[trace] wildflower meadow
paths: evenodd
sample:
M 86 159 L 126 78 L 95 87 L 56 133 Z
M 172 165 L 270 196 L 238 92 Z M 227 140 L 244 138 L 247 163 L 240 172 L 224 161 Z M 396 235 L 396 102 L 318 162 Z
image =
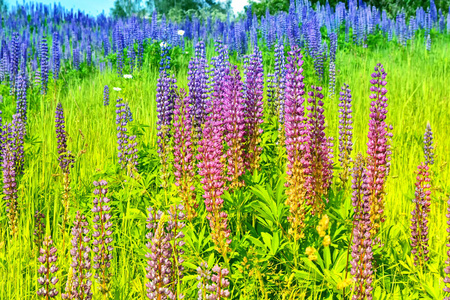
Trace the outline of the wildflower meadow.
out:
M 438 10 L 433 0 L 412 14 L 399 10 L 395 15 L 361 1 L 351 0 L 333 5 L 291 0 L 289 10 L 257 16 L 249 4 L 241 17 L 204 16 L 173 20 L 155 10 L 151 15 L 117 18 L 103 14 L 95 16 L 64 8 L 61 4 L 18 3 L 0 16 L 0 156 L 2 183 L 0 206 L 0 299 L 215 299 L 343 299 L 362 300 L 407 299 L 450 299 L 450 26 L 450 11 Z

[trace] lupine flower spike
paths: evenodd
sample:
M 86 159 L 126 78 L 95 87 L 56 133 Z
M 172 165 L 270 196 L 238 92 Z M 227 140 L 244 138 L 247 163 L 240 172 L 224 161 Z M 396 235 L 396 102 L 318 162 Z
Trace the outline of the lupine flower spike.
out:
M 303 79 L 304 79 L 302 66 L 303 64 L 302 55 L 299 48 L 294 48 L 289 54 L 287 66 L 285 105 L 285 133 L 286 137 L 285 141 L 288 160 L 287 166 L 286 191 L 287 196 L 286 205 L 289 205 L 290 214 L 288 218 L 290 225 L 289 234 L 296 240 L 304 237 L 303 229 L 305 228 L 304 217 L 305 219 L 305 200 L 306 196 L 305 181 L 304 159 L 306 144 L 306 128 L 304 112 L 304 100 L 303 96 L 305 93 Z
M 360 153 L 356 159 L 353 171 L 352 190 L 353 188 L 352 203 L 355 211 L 353 223 L 353 239 L 352 252 L 351 273 L 354 277 L 354 282 L 353 296 L 352 300 L 368 300 L 372 299 L 373 268 L 372 263 L 373 258 L 371 232 L 372 223 L 370 215 L 371 211 L 369 200 L 369 195 L 366 184 L 366 170 L 364 164 L 364 159 Z
M 384 211 L 385 183 L 389 167 L 390 155 L 390 146 L 388 142 L 390 135 L 388 131 L 388 127 L 385 121 L 387 112 L 388 100 L 386 96 L 387 92 L 385 87 L 387 83 L 385 79 L 387 75 L 381 63 L 377 65 L 370 81 L 372 85 L 370 89 L 372 93 L 370 95 L 371 103 L 368 140 L 368 150 L 367 171 L 365 179 L 365 183 L 368 190 L 368 196 L 371 207 L 372 229 L 372 235 L 379 232 L 381 224 L 385 220 Z
M 228 289 L 230 282 L 225 278 L 229 273 L 228 269 L 224 268 L 220 268 L 217 264 L 213 267 L 212 272 L 208 269 L 208 265 L 203 261 L 197 269 L 198 278 L 197 278 L 199 282 L 197 286 L 199 288 L 198 297 L 197 299 L 200 300 L 212 299 L 217 300 L 225 299 L 230 297 L 230 293 Z
M 341 180 L 343 186 L 345 186 L 349 177 L 351 161 L 351 155 L 353 148 L 353 136 L 352 103 L 352 98 L 351 91 L 348 85 L 344 84 L 341 89 L 339 101 L 340 101 L 339 106 L 340 107 L 339 112 L 339 160 L 342 170 L 339 176 Z
M 444 271 L 445 272 L 444 283 L 445 285 L 443 289 L 446 295 L 446 297 L 444 297 L 444 300 L 450 300 L 450 250 L 447 250 L 447 258 L 445 262 L 445 266 Z M 447 221 L 447 227 L 446 232 L 447 230 L 446 245 L 447 249 L 450 249 L 450 196 L 447 202 L 447 211 L 446 215 Z
M 91 250 L 89 246 L 90 239 L 89 235 L 88 223 L 85 216 L 78 211 L 74 221 L 74 225 L 72 229 L 72 233 L 73 237 L 71 241 L 72 245 L 70 252 L 72 259 L 71 267 L 72 271 L 72 277 L 70 281 L 71 284 L 66 285 L 66 289 L 64 294 L 62 294 L 62 299 L 75 299 L 88 300 L 92 299 L 92 294 L 91 289 L 92 283 L 90 278 L 92 274 L 90 273 L 91 265 L 90 252 Z
M 35 237 L 34 242 L 36 246 L 37 246 L 39 250 L 43 241 L 45 230 L 45 222 L 44 224 L 45 215 L 37 210 L 36 211 L 34 216 L 35 220 L 35 229 L 33 234 Z
M 55 273 L 59 270 L 56 264 L 58 258 L 56 254 L 57 250 L 53 245 L 53 241 L 49 235 L 43 239 L 42 246 L 40 249 L 40 255 L 38 259 L 41 264 L 42 264 L 38 271 L 41 275 L 38 279 L 38 283 L 43 286 L 37 291 L 37 295 L 46 299 L 55 298 L 58 294 L 58 292 L 54 286 L 57 284 L 58 280 Z
M 412 249 L 411 252 L 414 256 L 414 264 L 417 266 L 424 267 L 425 263 L 429 260 L 428 239 L 428 215 L 430 211 L 431 199 L 431 189 L 428 165 L 423 163 L 417 167 L 418 169 L 415 186 L 414 210 L 412 211 L 411 226 L 411 245 Z
M 103 95 L 103 100 L 104 100 L 103 104 L 104 106 L 108 106 L 109 104 L 109 89 L 108 85 L 105 85 Z
M 104 179 L 93 183 L 95 187 L 94 192 L 95 197 L 93 201 L 93 206 L 92 211 L 94 215 L 93 221 L 94 225 L 93 240 L 93 246 L 92 250 L 94 253 L 93 264 L 93 268 L 97 270 L 97 271 L 94 277 L 98 280 L 101 293 L 105 295 L 109 292 L 109 284 L 111 276 L 109 269 L 111 265 L 113 247 L 111 244 L 113 240 L 111 236 L 112 234 L 112 227 L 110 210 L 111 209 L 109 205 L 110 199 L 106 197 L 108 192 L 107 183 Z
M 424 152 L 425 164 L 428 165 L 433 165 L 434 163 L 434 155 L 433 138 L 433 134 L 430 123 L 428 121 L 424 137 Z

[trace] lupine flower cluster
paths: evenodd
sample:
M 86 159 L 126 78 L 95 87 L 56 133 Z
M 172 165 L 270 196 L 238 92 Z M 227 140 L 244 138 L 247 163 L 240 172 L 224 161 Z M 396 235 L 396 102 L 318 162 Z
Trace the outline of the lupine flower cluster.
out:
M 118 98 L 116 102 L 116 115 L 117 135 L 118 153 L 119 163 L 122 169 L 127 168 L 127 172 L 129 176 L 134 176 L 132 175 L 135 170 L 138 163 L 137 146 L 136 135 L 129 136 L 127 132 L 128 130 L 127 126 L 128 122 L 127 108 L 127 104 L 123 102 L 123 98 Z
M 263 122 L 263 91 L 264 83 L 263 74 L 262 55 L 258 48 L 256 48 L 254 53 L 246 58 L 244 67 L 245 69 L 245 82 L 244 89 L 246 126 L 246 155 L 245 160 L 246 168 L 252 171 L 253 170 L 258 169 L 260 156 L 262 149 L 259 145 L 261 141 L 261 135 L 263 132 L 261 125 Z
M 108 85 L 105 85 L 103 93 L 103 100 L 104 100 L 103 104 L 104 106 L 108 106 L 109 104 L 109 89 Z
M 225 134 L 224 139 L 228 146 L 226 157 L 227 180 L 231 182 L 230 187 L 232 189 L 242 186 L 243 184 L 241 177 L 245 173 L 244 158 L 245 128 L 246 124 L 245 115 L 246 106 L 241 79 L 236 65 L 227 70 L 222 87 L 223 98 L 222 107 L 222 113 L 224 120 L 224 126 Z
M 352 250 L 351 273 L 354 277 L 355 282 L 353 292 L 353 300 L 372 299 L 373 267 L 372 262 L 373 258 L 371 233 L 372 227 L 370 201 L 370 190 L 367 189 L 366 178 L 366 173 L 365 162 L 363 157 L 360 153 L 355 161 L 355 165 L 353 169 L 352 190 L 353 190 L 352 201 L 355 213 L 353 221 L 353 241 Z
M 434 163 L 434 155 L 433 138 L 433 134 L 430 123 L 428 121 L 424 137 L 424 152 L 425 164 L 428 165 L 433 165 Z
M 68 279 L 65 291 L 62 295 L 62 299 L 83 299 L 88 300 L 92 299 L 92 294 L 91 289 L 92 283 L 90 279 L 91 275 L 90 271 L 91 267 L 90 252 L 91 250 L 89 246 L 90 239 L 89 235 L 88 223 L 85 216 L 78 211 L 77 212 L 72 229 L 72 233 L 73 237 L 71 241 L 72 245 L 70 252 L 72 259 L 71 270 L 72 268 L 72 278 Z
M 192 142 L 193 133 L 192 118 L 192 111 L 191 100 L 186 96 L 184 91 L 181 91 L 179 96 L 176 100 L 174 112 L 174 165 L 175 171 L 174 173 L 176 181 L 175 185 L 178 187 L 179 195 L 183 203 L 187 213 L 188 220 L 191 221 L 196 215 L 196 208 L 197 208 L 195 188 L 194 184 L 195 174 L 194 166 L 195 166 L 194 146 Z
M 67 134 L 65 128 L 65 124 L 64 113 L 61 102 L 59 102 L 56 109 L 55 118 L 55 123 L 57 142 L 57 147 L 59 156 L 58 159 L 59 163 L 62 173 L 66 174 L 70 173 L 70 168 L 72 168 L 74 161 L 74 157 L 67 148 Z
M 445 274 L 444 281 L 445 286 L 444 286 L 443 290 L 446 294 L 446 297 L 444 297 L 444 300 L 450 300 L 450 250 L 447 250 L 447 258 L 445 262 L 445 266 L 444 270 Z M 447 230 L 446 245 L 447 249 L 449 249 L 450 247 L 450 196 L 447 202 L 447 211 L 446 216 L 447 220 L 446 225 L 447 223 L 447 227 L 446 232 Z
M 431 189 L 428 165 L 423 163 L 418 166 L 417 176 L 415 186 L 415 197 L 413 201 L 415 205 L 412 212 L 411 225 L 411 245 L 412 249 L 411 252 L 414 256 L 414 264 L 417 266 L 424 267 L 425 263 L 429 260 L 428 239 L 428 215 L 430 211 L 431 199 Z
M 285 141 L 288 160 L 287 167 L 287 185 L 288 189 L 286 190 L 287 198 L 286 203 L 289 207 L 290 213 L 289 219 L 290 223 L 289 233 L 297 240 L 304 237 L 303 230 L 305 226 L 304 220 L 305 216 L 305 202 L 306 195 L 305 182 L 304 157 L 306 145 L 306 128 L 304 112 L 304 100 L 303 96 L 305 93 L 304 88 L 302 63 L 303 65 L 302 55 L 299 48 L 294 48 L 289 54 L 287 61 L 286 91 L 285 108 Z
M 146 236 L 148 240 L 147 247 L 150 251 L 146 255 L 148 260 L 146 269 L 147 273 L 146 277 L 150 280 L 146 285 L 147 289 L 147 297 L 150 299 L 174 299 L 183 298 L 183 295 L 177 295 L 177 285 L 183 276 L 183 260 L 182 256 L 184 252 L 182 248 L 184 245 L 182 229 L 184 225 L 183 221 L 185 217 L 182 205 L 177 207 L 172 207 L 169 213 L 169 220 L 165 222 L 161 211 L 155 211 L 151 208 L 148 209 L 147 228 L 149 231 Z
M 42 94 L 46 94 L 48 89 L 48 82 L 49 68 L 48 51 L 48 47 L 47 42 L 45 37 L 42 38 L 40 49 L 40 62 L 41 68 L 40 72 L 41 80 L 41 92 Z
M 387 90 L 385 87 L 387 83 L 385 79 L 387 75 L 382 65 L 378 63 L 370 81 L 372 85 L 370 89 L 372 93 L 369 98 L 372 99 L 370 112 L 369 131 L 368 136 L 369 140 L 367 145 L 368 147 L 367 152 L 368 156 L 366 177 L 365 182 L 368 192 L 369 201 L 371 206 L 371 214 L 373 230 L 373 234 L 378 232 L 383 221 L 384 223 L 384 209 L 385 183 L 390 162 L 390 146 L 388 143 L 389 134 L 388 127 L 385 121 L 387 113 L 388 100 L 386 96 Z
M 27 122 L 27 79 L 25 73 L 20 72 L 18 76 L 17 83 L 17 90 L 16 88 L 17 93 L 16 112 L 24 123 L 25 125 Z
M 93 239 L 92 245 L 93 244 L 92 250 L 94 253 L 92 268 L 98 270 L 94 277 L 99 281 L 101 294 L 107 294 L 109 291 L 109 284 L 111 276 L 109 269 L 111 265 L 113 247 L 111 244 L 113 240 L 111 236 L 112 234 L 112 225 L 110 212 L 111 208 L 109 205 L 110 199 L 106 197 L 108 192 L 107 183 L 105 180 L 100 180 L 99 182 L 95 181 L 93 183 L 95 187 L 94 192 L 95 197 L 93 201 L 93 207 L 91 211 L 94 213 L 93 224 L 94 222 L 94 231 L 92 235 Z
M 53 75 L 53 79 L 57 80 L 59 76 L 61 59 L 60 48 L 59 35 L 58 31 L 53 32 L 52 45 L 52 63 Z
M 210 269 L 209 271 L 208 264 L 203 261 L 197 269 L 198 290 L 198 300 L 205 300 L 209 299 L 214 300 L 218 300 L 228 298 L 230 297 L 230 293 L 228 289 L 230 283 L 226 278 L 229 273 L 228 269 L 224 268 L 220 268 L 217 264 L 212 269 L 212 273 Z
M 309 95 L 308 101 L 309 105 L 307 108 L 308 112 L 306 148 L 305 159 L 305 168 L 304 173 L 306 178 L 305 185 L 307 192 L 306 197 L 307 204 L 312 206 L 312 213 L 320 216 L 324 210 L 324 204 L 322 197 L 327 195 L 331 182 L 333 174 L 332 147 L 331 139 L 326 137 L 325 132 L 325 119 L 323 105 L 323 94 L 321 94 L 322 87 L 312 86 Z
M 341 88 L 339 103 L 339 160 L 342 170 L 340 174 L 340 178 L 343 185 L 345 186 L 349 176 L 350 169 L 350 165 L 352 160 L 351 155 L 353 148 L 353 140 L 352 99 L 351 91 L 348 85 L 344 83 L 344 84 Z
M 44 237 L 45 229 L 45 222 L 44 224 L 45 215 L 37 210 L 36 211 L 34 216 L 35 222 L 35 229 L 33 234 L 35 237 L 34 242 L 37 247 L 40 247 L 42 243 Z
M 38 273 L 42 275 L 38 279 L 38 283 L 43 286 L 37 291 L 37 295 L 46 299 L 54 298 L 59 294 L 55 287 L 50 287 L 57 285 L 58 279 L 55 275 L 59 268 L 56 265 L 58 257 L 56 254 L 57 250 L 53 245 L 53 241 L 49 235 L 43 239 L 42 246 L 40 249 L 40 255 L 37 260 L 43 265 L 38 269 Z
M 335 94 L 336 77 L 335 74 L 335 62 L 331 60 L 330 59 L 329 68 L 329 97 L 332 98 Z

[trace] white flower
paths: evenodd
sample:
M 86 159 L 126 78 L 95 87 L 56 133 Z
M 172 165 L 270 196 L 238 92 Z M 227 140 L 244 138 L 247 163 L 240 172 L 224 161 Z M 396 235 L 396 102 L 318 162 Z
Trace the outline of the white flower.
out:
M 116 91 L 121 91 L 121 88 L 117 87 L 113 87 L 113 90 Z
M 181 30 L 178 30 L 178 35 L 183 36 L 185 32 L 186 31 Z
M 122 76 L 126 79 L 132 79 L 133 78 L 131 74 L 125 74 Z
M 165 42 L 161 42 L 160 45 L 160 47 L 167 47 L 167 43 Z

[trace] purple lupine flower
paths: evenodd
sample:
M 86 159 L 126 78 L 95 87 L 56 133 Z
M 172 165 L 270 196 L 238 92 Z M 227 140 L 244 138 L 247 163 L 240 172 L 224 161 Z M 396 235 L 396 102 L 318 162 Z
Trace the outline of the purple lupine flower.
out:
M 411 254 L 414 255 L 414 262 L 415 266 L 423 267 L 429 259 L 428 252 L 429 254 L 428 245 L 428 215 L 430 211 L 431 199 L 431 186 L 430 181 L 429 166 L 423 163 L 417 167 L 418 168 L 415 186 L 415 197 L 413 201 L 415 205 L 412 212 L 411 225 L 411 248 L 412 246 Z
M 45 215 L 37 210 L 36 211 L 34 216 L 35 222 L 35 229 L 33 234 L 35 237 L 34 242 L 35 244 L 38 248 L 39 249 L 43 241 L 44 236 L 45 232 L 45 225 L 44 218 L 45 220 Z
M 105 85 L 103 93 L 103 100 L 104 100 L 103 104 L 104 106 L 108 106 L 109 104 L 109 89 L 108 85 Z
M 434 155 L 433 138 L 433 134 L 430 123 L 428 121 L 424 137 L 424 152 L 425 164 L 428 165 L 433 165 L 434 163 Z
M 284 45 L 280 41 L 275 47 L 275 60 L 273 84 L 274 86 L 274 98 L 273 102 L 278 114 L 279 123 L 284 124 L 284 118 L 285 110 L 284 112 L 285 100 L 286 78 L 286 62 L 284 49 Z
M 230 297 L 230 293 L 228 289 L 230 283 L 226 278 L 229 273 L 228 269 L 224 268 L 220 268 L 217 264 L 212 269 L 212 273 L 208 268 L 207 262 L 202 262 L 197 269 L 197 279 L 199 282 L 197 286 L 199 288 L 198 297 L 197 299 L 202 300 L 210 299 L 217 300 L 225 299 Z
M 113 247 L 111 244 L 113 240 L 112 236 L 112 225 L 110 212 L 111 208 L 109 205 L 110 199 L 106 197 L 108 192 L 107 183 L 105 180 L 100 180 L 99 182 L 95 181 L 93 183 L 95 187 L 94 192 L 95 197 L 93 201 L 93 207 L 91 211 L 94 213 L 93 224 L 94 222 L 93 243 L 92 251 L 94 252 L 93 263 L 93 269 L 96 269 L 97 271 L 94 277 L 98 280 L 101 293 L 105 295 L 109 292 L 109 284 L 111 276 L 109 269 L 111 265 Z
M 450 283 L 450 251 L 447 250 L 447 258 L 445 262 L 445 266 L 444 271 L 446 275 L 445 274 L 444 281 L 444 286 L 443 290 L 446 294 L 446 297 L 444 297 L 444 300 L 450 300 L 450 295 L 449 297 L 450 289 L 449 285 Z M 445 247 L 450 248 L 450 196 L 447 202 L 447 211 L 446 215 L 447 221 L 447 228 L 446 230 L 448 234 L 447 233 L 446 242 L 447 242 Z
M 133 121 L 133 115 L 129 106 L 129 103 L 127 102 L 125 103 L 126 115 L 126 119 L 127 123 Z
M 337 49 L 337 34 L 336 32 L 332 32 L 331 34 L 330 32 L 330 61 L 335 62 Z
M 335 74 L 335 62 L 331 60 L 330 59 L 329 68 L 329 97 L 332 98 L 335 94 L 336 77 Z
M 182 249 L 184 243 L 183 238 L 184 236 L 181 230 L 184 226 L 183 220 L 185 216 L 182 212 L 183 208 L 181 205 L 177 207 L 171 207 L 169 214 L 169 219 L 166 224 L 162 218 L 163 213 L 160 211 L 156 212 L 151 208 L 148 209 L 147 229 L 150 230 L 145 237 L 149 240 L 146 246 L 151 251 L 146 254 L 148 260 L 146 269 L 147 273 L 146 276 L 150 281 L 146 284 L 147 290 L 147 297 L 150 299 L 174 299 L 183 298 L 183 295 L 177 295 L 177 289 L 178 279 L 184 277 L 182 273 L 183 269 L 182 264 L 183 260 L 181 256 L 185 253 Z
M 227 180 L 230 181 L 230 188 L 233 189 L 243 185 L 241 177 L 245 171 L 244 160 L 245 127 L 246 125 L 245 114 L 246 106 L 241 79 L 237 66 L 235 66 L 226 71 L 226 74 L 223 80 L 225 82 L 222 86 L 223 99 L 222 106 L 222 113 L 224 120 L 224 124 L 225 134 L 224 139 L 228 146 L 226 157 Z
M 48 58 L 48 47 L 46 39 L 46 37 L 43 37 L 40 47 L 40 64 L 41 68 L 40 72 L 41 78 L 41 94 L 46 94 L 47 92 L 48 86 L 47 88 L 48 82 L 49 65 Z
M 263 90 L 264 86 L 262 56 L 261 52 L 256 48 L 254 53 L 245 59 L 245 83 L 244 88 L 246 127 L 246 143 L 245 164 L 248 169 L 252 171 L 258 169 L 260 157 L 262 151 L 262 147 L 260 147 L 261 140 L 261 136 L 263 132 L 261 125 L 263 122 Z
M 119 163 L 122 169 L 126 167 L 126 148 L 129 142 L 129 137 L 127 133 L 126 108 L 122 98 L 118 98 L 116 102 L 116 117 L 117 133 L 118 153 Z
M 59 280 L 55 275 L 59 268 L 55 264 L 57 261 L 58 257 L 56 254 L 57 248 L 53 246 L 53 241 L 49 235 L 43 239 L 42 246 L 40 249 L 40 255 L 37 260 L 42 264 L 38 271 L 38 273 L 42 275 L 38 279 L 38 283 L 43 286 L 37 291 L 37 296 L 43 297 L 47 299 L 56 297 L 59 294 L 55 287 L 51 287 L 51 285 L 55 286 Z
M 72 245 L 72 249 L 70 251 L 72 258 L 71 268 L 73 278 L 70 286 L 66 286 L 65 293 L 61 294 L 63 299 L 83 299 L 88 300 L 92 299 L 92 294 L 91 289 L 92 283 L 90 278 L 92 274 L 90 273 L 91 265 L 90 252 L 91 250 L 89 246 L 90 239 L 89 235 L 88 223 L 85 216 L 78 211 L 77 212 L 72 229 L 72 233 L 73 237 L 71 241 Z
M 287 165 L 287 188 L 286 192 L 287 196 L 286 204 L 290 209 L 290 215 L 288 218 L 290 225 L 289 234 L 293 236 L 296 241 L 304 236 L 303 230 L 305 226 L 304 219 L 306 213 L 304 199 L 306 198 L 304 160 L 306 144 L 306 119 L 304 115 L 304 100 L 303 96 L 305 93 L 303 79 L 303 64 L 302 55 L 299 48 L 294 48 L 289 54 L 287 66 L 286 87 L 285 114 L 285 142 L 288 162 Z
M 17 90 L 16 88 L 17 93 L 16 112 L 24 123 L 26 126 L 27 118 L 27 80 L 26 76 L 24 72 L 20 72 L 18 76 L 17 83 Z
M 221 197 L 224 191 L 225 184 L 225 180 L 223 176 L 223 144 L 222 140 L 223 132 L 223 122 L 221 116 L 220 98 L 214 97 L 212 102 L 207 109 L 207 115 L 205 124 L 203 129 L 202 140 L 199 141 L 197 160 L 199 161 L 198 166 L 202 184 L 205 192 L 203 196 L 206 208 L 208 212 L 207 217 L 210 223 L 212 239 L 218 251 L 225 256 L 228 251 L 228 244 L 231 243 L 230 235 L 230 231 L 227 227 L 227 213 L 222 210 L 224 201 Z
M 53 75 L 53 79 L 57 80 L 59 78 L 60 66 L 60 62 L 61 58 L 59 40 L 59 35 L 57 31 L 56 30 L 53 34 L 52 45 L 52 61 Z
M 193 133 L 192 122 L 192 110 L 193 106 L 188 103 L 193 103 L 185 94 L 184 90 L 182 90 L 176 100 L 174 112 L 174 166 L 175 170 L 174 174 L 176 180 L 175 184 L 178 188 L 179 195 L 186 210 L 188 220 L 190 221 L 197 215 L 196 210 L 198 203 L 196 203 L 196 196 L 194 182 L 195 178 L 194 163 L 195 165 L 194 146 L 192 142 Z
M 364 166 L 365 162 L 362 154 L 359 154 L 355 161 L 355 165 L 353 169 L 352 190 L 352 203 L 354 208 L 353 233 L 352 250 L 351 273 L 354 277 L 353 300 L 372 299 L 373 268 L 372 263 L 373 258 L 371 232 L 372 224 L 370 215 L 371 211 L 368 190 L 365 182 L 366 170 Z
M 351 91 L 348 86 L 345 82 L 341 89 L 339 101 L 340 101 L 339 106 L 340 107 L 339 112 L 339 160 L 342 170 L 340 174 L 340 178 L 344 186 L 348 179 L 350 169 L 351 159 L 351 155 L 353 148 L 353 136 L 352 103 L 352 98 Z
M 25 128 L 25 124 L 21 118 L 20 114 L 14 114 L 12 120 L 11 124 L 12 134 L 11 139 L 12 137 L 14 143 L 13 150 L 15 158 L 15 169 L 17 173 L 23 172 L 24 166 L 24 146 Z
M 372 93 L 369 98 L 373 100 L 371 103 L 368 139 L 369 139 L 367 144 L 368 148 L 367 152 L 368 156 L 366 177 L 365 178 L 369 196 L 369 202 L 371 206 L 371 213 L 373 233 L 378 233 L 382 222 L 384 222 L 384 207 L 385 185 L 390 159 L 390 146 L 387 141 L 391 134 L 388 131 L 388 127 L 385 121 L 387 112 L 387 99 L 386 95 L 387 91 L 385 87 L 387 83 L 385 79 L 387 75 L 384 70 L 382 64 L 377 64 L 375 71 L 370 82 L 372 85 L 370 89 Z
M 431 51 L 431 38 L 430 34 L 428 34 L 426 40 L 426 49 L 427 51 Z
M 67 136 L 65 128 L 65 124 L 64 113 L 61 102 L 59 102 L 56 109 L 55 118 L 55 123 L 57 142 L 58 155 L 58 160 L 61 170 L 65 174 L 70 174 L 70 168 L 72 168 L 74 163 L 74 156 L 71 152 L 67 150 Z
M 305 186 L 307 191 L 306 198 L 306 204 L 311 205 L 313 214 L 321 215 L 324 209 L 324 205 L 322 197 L 327 195 L 333 177 L 332 144 L 332 139 L 326 137 L 325 132 L 325 123 L 323 96 L 321 87 L 311 86 L 311 91 L 307 94 L 311 97 L 308 98 L 309 106 L 307 107 L 308 113 L 307 127 L 306 150 L 304 158 L 305 160 L 304 166 L 305 166 L 304 174 L 306 175 Z
M 6 204 L 6 210 L 11 234 L 14 238 L 17 234 L 18 228 L 17 224 L 18 222 L 18 202 L 16 174 L 16 160 L 14 140 L 9 138 L 3 142 L 2 149 L 2 157 L 3 179 L 3 186 L 4 200 Z M 12 129 L 9 123 L 3 130 L 3 135 L 12 135 Z

